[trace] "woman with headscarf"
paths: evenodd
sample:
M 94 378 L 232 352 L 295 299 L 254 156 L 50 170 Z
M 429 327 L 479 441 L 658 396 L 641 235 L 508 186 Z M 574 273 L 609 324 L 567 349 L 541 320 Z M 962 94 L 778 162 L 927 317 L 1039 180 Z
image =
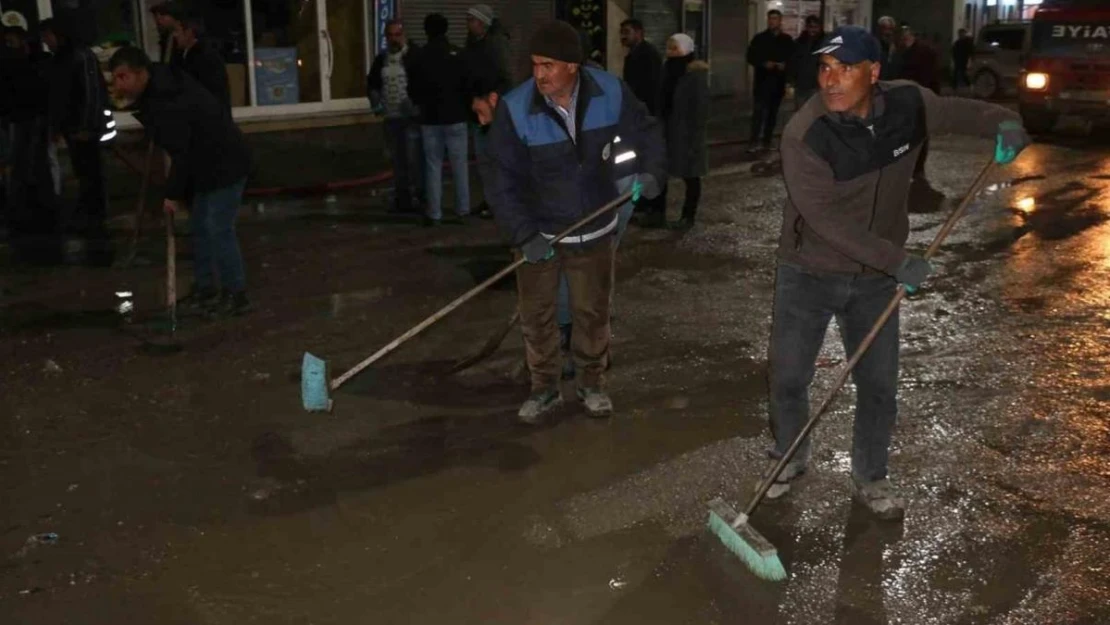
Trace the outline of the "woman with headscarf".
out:
M 668 38 L 661 89 L 659 112 L 665 128 L 669 176 L 683 178 L 685 185 L 685 199 L 680 220 L 671 226 L 680 229 L 687 229 L 693 226 L 701 194 L 701 177 L 707 173 L 708 167 L 706 134 L 707 130 L 709 101 L 708 64 L 696 58 L 694 41 L 687 34 L 679 33 Z M 665 184 L 661 195 L 666 196 L 667 188 Z

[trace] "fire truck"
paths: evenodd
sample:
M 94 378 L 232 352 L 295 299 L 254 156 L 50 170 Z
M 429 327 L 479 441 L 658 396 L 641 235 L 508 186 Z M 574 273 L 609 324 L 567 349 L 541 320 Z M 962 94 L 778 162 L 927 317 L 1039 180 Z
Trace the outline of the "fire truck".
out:
M 1050 131 L 1062 115 L 1079 116 L 1104 124 L 1110 122 L 1110 0 L 1046 0 L 1033 16 L 1031 49 L 1019 78 L 1019 104 L 1025 126 L 1030 132 L 1041 133 Z

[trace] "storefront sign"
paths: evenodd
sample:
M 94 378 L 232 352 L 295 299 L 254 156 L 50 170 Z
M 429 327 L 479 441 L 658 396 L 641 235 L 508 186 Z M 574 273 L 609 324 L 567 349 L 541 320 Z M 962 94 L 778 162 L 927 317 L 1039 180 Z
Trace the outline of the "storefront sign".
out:
M 387 50 L 386 31 L 386 26 L 389 22 L 397 17 L 396 0 L 375 0 L 374 3 L 376 7 L 374 24 L 374 28 L 376 47 L 376 52 L 381 52 Z

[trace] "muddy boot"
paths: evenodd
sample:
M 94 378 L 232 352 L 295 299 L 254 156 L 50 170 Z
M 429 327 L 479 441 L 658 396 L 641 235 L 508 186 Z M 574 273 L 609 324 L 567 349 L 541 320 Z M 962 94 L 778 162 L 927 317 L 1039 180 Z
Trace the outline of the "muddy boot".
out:
M 865 483 L 853 479 L 853 494 L 856 500 L 867 508 L 882 520 L 897 521 L 904 519 L 905 507 L 905 502 L 888 479 L 884 479 Z
M 577 391 L 578 399 L 583 402 L 585 408 L 589 416 L 595 418 L 605 418 L 610 416 L 613 410 L 613 406 L 610 397 L 603 391 L 596 388 L 580 388 Z
M 772 485 L 767 491 L 766 498 L 772 500 L 780 498 L 787 494 L 790 490 L 792 481 L 803 475 L 806 471 L 807 462 L 803 459 L 795 458 L 788 463 Z M 771 474 L 778 462 L 778 459 L 771 459 L 768 464 L 759 481 L 755 484 L 754 491 L 758 491 L 764 480 Z
M 205 314 L 216 306 L 220 301 L 220 294 L 218 290 L 214 288 L 198 288 L 194 286 L 190 293 L 177 301 L 177 308 L 180 314 Z
M 518 418 L 520 422 L 529 425 L 540 425 L 543 421 L 543 416 L 558 406 L 562 403 L 562 397 L 560 392 L 556 390 L 550 390 L 534 393 L 522 404 L 518 412 Z
M 560 326 L 560 341 L 561 353 L 563 360 L 563 366 L 561 376 L 563 380 L 573 380 L 575 376 L 575 364 L 571 347 L 572 325 Z

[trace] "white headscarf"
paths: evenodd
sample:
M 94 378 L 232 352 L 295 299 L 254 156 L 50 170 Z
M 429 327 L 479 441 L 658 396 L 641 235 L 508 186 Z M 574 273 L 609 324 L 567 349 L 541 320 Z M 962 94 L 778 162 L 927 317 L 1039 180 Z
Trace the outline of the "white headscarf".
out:
M 688 55 L 694 53 L 696 48 L 694 40 L 688 35 L 684 33 L 676 33 L 669 38 L 674 41 L 676 45 L 683 54 L 684 55 Z

